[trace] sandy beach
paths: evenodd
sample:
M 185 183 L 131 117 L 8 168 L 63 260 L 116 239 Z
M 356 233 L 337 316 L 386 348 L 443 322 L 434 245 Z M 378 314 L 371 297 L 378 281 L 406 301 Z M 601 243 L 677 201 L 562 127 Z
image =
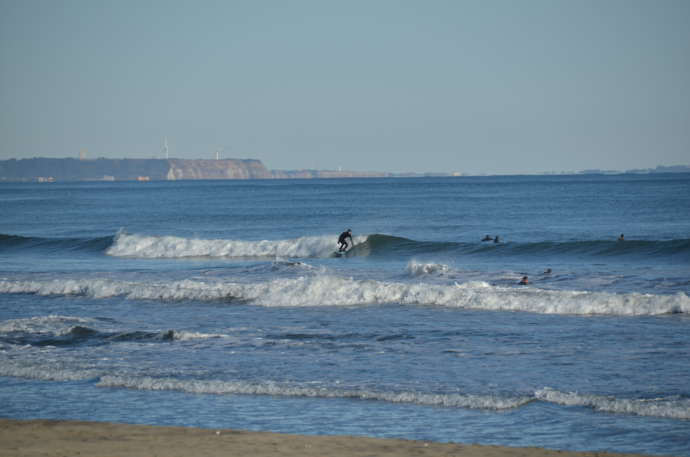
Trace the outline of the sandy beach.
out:
M 231 457 L 236 456 L 284 456 L 293 457 L 416 456 L 501 457 L 506 456 L 547 457 L 621 456 L 634 454 L 620 454 L 596 452 L 579 452 L 559 451 L 536 448 L 514 448 L 392 439 L 381 439 L 347 436 L 309 436 L 230 430 L 215 430 L 181 427 L 170 427 L 55 420 L 23 420 L 0 419 L 0 456 L 25 457 L 49 456 L 53 457 L 87 455 L 92 457 L 109 456 L 145 457 L 164 456 L 168 457 L 185 456 Z

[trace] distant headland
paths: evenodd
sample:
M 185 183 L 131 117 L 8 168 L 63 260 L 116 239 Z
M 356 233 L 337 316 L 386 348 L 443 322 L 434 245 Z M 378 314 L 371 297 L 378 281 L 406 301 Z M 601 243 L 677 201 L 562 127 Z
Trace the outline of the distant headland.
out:
M 218 159 L 214 160 L 192 159 L 112 159 L 100 158 L 96 159 L 74 158 L 31 158 L 29 159 L 18 159 L 0 160 L 0 182 L 45 182 L 68 181 L 151 181 L 194 180 L 255 179 L 292 179 L 404 177 L 445 176 L 467 176 L 462 173 L 402 173 L 349 171 L 343 170 L 270 170 L 258 159 Z M 690 166 L 678 165 L 676 166 L 658 166 L 652 169 L 638 169 L 625 171 L 597 170 L 586 170 L 577 172 L 539 173 L 544 174 L 637 174 L 660 173 L 690 173 Z
M 225 179 L 289 179 L 373 177 L 428 176 L 438 176 L 442 174 L 400 174 L 381 172 L 369 172 L 338 170 L 270 170 L 258 159 L 220 159 L 214 160 L 192 159 L 112 159 L 100 158 L 96 159 L 56 158 L 31 158 L 29 159 L 18 159 L 0 160 L 0 182 L 104 181 L 220 180 Z

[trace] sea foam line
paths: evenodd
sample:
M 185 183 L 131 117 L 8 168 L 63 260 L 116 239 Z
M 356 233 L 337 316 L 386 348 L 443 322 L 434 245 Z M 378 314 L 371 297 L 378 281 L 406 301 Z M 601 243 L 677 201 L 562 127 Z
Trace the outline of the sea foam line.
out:
M 506 410 L 519 408 L 529 403 L 537 401 L 569 407 L 582 407 L 605 413 L 667 418 L 679 420 L 690 420 L 690 399 L 675 397 L 644 399 L 629 399 L 575 392 L 563 392 L 550 388 L 542 388 L 533 393 L 515 396 L 503 395 L 484 395 L 453 393 L 436 393 L 405 391 L 384 391 L 367 389 L 291 384 L 273 381 L 260 382 L 182 379 L 167 377 L 135 376 L 116 376 L 105 373 L 103 369 L 69 367 L 61 364 L 37 362 L 33 363 L 23 363 L 3 357 L 0 364 L 0 376 L 6 376 L 60 382 L 95 379 L 97 387 L 157 391 L 176 391 L 195 394 L 236 395 L 268 395 L 280 397 L 292 397 L 366 400 L 440 407 L 493 410 Z
M 0 360 L 0 376 L 4 376 L 45 381 L 57 381 L 61 382 L 72 381 L 81 381 L 91 379 L 97 379 L 104 374 L 103 370 L 99 370 L 92 368 L 82 368 L 70 367 L 63 363 L 55 362 L 34 362 L 36 363 L 18 361 L 10 358 L 2 357 Z
M 283 397 L 336 398 L 379 401 L 441 407 L 492 410 L 505 410 L 519 408 L 531 402 L 538 401 L 566 406 L 577 406 L 591 408 L 596 411 L 608 413 L 669 418 L 683 420 L 690 419 L 690 399 L 669 398 L 649 399 L 624 399 L 587 394 L 567 393 L 548 388 L 538 390 L 532 395 L 509 396 L 499 395 L 482 395 L 451 393 L 432 393 L 405 391 L 397 392 L 389 392 L 366 389 L 343 389 L 339 388 L 296 385 L 271 381 L 256 382 L 208 380 L 183 380 L 172 378 L 105 376 L 96 384 L 101 387 L 159 391 L 177 391 L 198 394 L 235 395 L 267 395 Z
M 230 394 L 249 395 L 268 395 L 286 397 L 329 398 L 339 398 L 381 401 L 396 403 L 409 403 L 428 406 L 454 407 L 458 408 L 499 410 L 516 408 L 534 400 L 528 397 L 519 397 L 513 398 L 492 396 L 453 394 L 439 394 L 415 392 L 390 392 L 362 389 L 343 389 L 327 387 L 304 386 L 268 381 L 255 383 L 240 381 L 197 380 L 182 380 L 170 378 L 103 376 L 97 385 L 101 387 L 124 388 L 143 390 L 165 391 L 170 390 L 199 394 L 211 394 L 226 395 Z
M 622 399 L 613 397 L 573 392 L 562 392 L 548 388 L 544 388 L 535 392 L 535 399 L 565 406 L 579 406 L 591 408 L 598 411 L 611 413 L 644 416 L 663 417 L 686 420 L 690 418 L 690 399 L 684 398 L 626 399 Z
M 123 297 L 134 300 L 180 301 L 217 301 L 250 303 L 255 305 L 292 307 L 382 305 L 392 304 L 434 306 L 500 311 L 521 311 L 550 314 L 602 315 L 653 315 L 675 313 L 690 313 L 690 298 L 682 292 L 672 295 L 658 295 L 634 293 L 620 294 L 602 292 L 547 290 L 530 287 L 496 287 L 482 281 L 471 281 L 463 284 L 445 285 L 422 283 L 407 283 L 352 279 L 325 275 L 308 276 L 251 283 L 191 280 L 151 282 L 123 281 L 105 279 L 43 280 L 28 281 L 0 280 L 0 293 L 25 293 L 49 296 L 75 295 L 96 298 Z

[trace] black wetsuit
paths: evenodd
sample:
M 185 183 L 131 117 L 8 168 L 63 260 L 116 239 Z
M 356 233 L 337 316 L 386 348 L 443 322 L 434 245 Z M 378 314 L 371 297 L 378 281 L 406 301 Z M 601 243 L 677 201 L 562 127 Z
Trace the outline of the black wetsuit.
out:
M 348 246 L 347 239 L 349 238 L 351 243 L 352 241 L 351 232 L 346 231 L 346 232 L 341 233 L 338 239 L 339 249 L 339 251 L 344 251 L 347 247 Z

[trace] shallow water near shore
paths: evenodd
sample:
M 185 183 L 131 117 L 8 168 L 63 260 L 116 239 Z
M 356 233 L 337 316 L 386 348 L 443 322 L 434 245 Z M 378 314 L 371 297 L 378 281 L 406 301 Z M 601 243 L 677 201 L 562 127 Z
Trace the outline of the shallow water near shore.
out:
M 591 176 L 116 183 L 0 184 L 0 200 L 4 216 L 0 234 L 0 401 L 3 417 L 76 419 L 320 434 L 345 434 L 577 450 L 596 450 L 690 456 L 690 174 L 631 176 Z M 352 227 L 355 245 L 345 257 L 333 257 L 338 233 Z M 500 236 L 501 243 L 481 242 L 485 234 Z M 529 286 L 516 284 L 527 275 Z

